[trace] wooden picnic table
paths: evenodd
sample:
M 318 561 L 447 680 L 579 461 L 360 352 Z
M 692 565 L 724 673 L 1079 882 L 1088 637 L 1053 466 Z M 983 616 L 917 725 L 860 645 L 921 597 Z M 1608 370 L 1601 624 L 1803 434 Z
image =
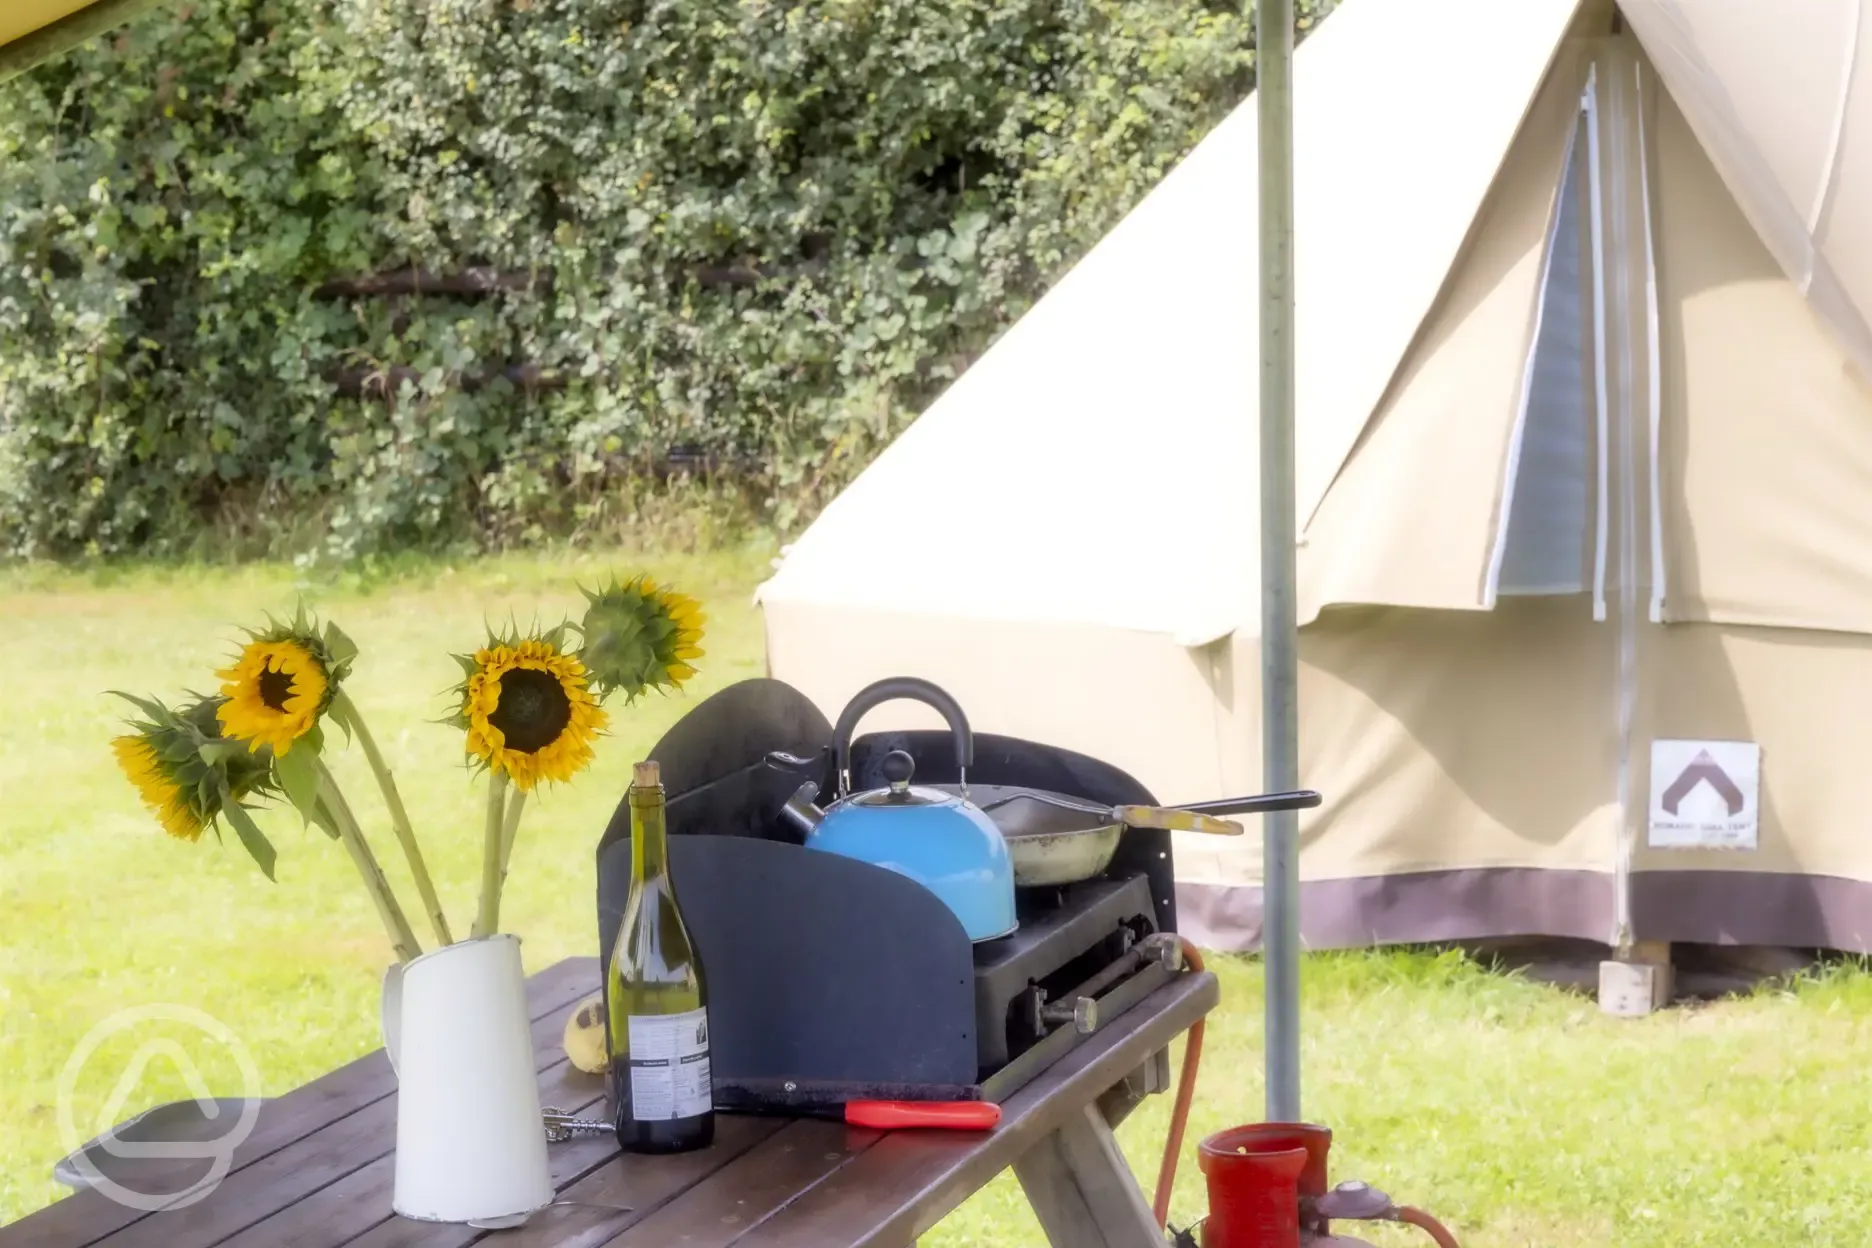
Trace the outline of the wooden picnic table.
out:
M 224 1179 L 206 1196 L 183 1207 L 144 1213 L 88 1188 L 0 1229 L 0 1248 L 394 1248 L 546 1248 L 836 1248 L 841 1245 L 904 1248 L 1011 1165 L 1052 1245 L 1091 1248 L 1162 1248 L 1165 1240 L 1110 1130 L 1141 1098 L 1166 1086 L 1169 1044 L 1217 1005 L 1220 990 L 1212 973 L 1185 973 L 1099 1029 L 1005 1103 L 1001 1125 L 992 1132 L 865 1130 L 822 1119 L 719 1115 L 714 1146 L 674 1157 L 621 1157 L 611 1135 L 583 1135 L 548 1147 L 558 1200 L 517 1229 L 493 1231 L 404 1219 L 391 1213 L 396 1082 L 382 1049 L 264 1104 Z M 597 959 L 575 957 L 541 972 L 527 982 L 543 1104 L 587 1115 L 603 1113 L 604 1081 L 570 1067 L 560 1045 L 569 1010 L 598 988 Z M 150 1162 L 136 1177 L 140 1193 L 184 1192 L 206 1172 L 205 1161 Z

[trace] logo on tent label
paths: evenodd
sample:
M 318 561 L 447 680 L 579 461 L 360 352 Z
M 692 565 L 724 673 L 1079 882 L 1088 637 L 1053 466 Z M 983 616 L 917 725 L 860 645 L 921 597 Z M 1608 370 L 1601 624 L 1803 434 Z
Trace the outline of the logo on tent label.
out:
M 1760 745 L 1750 742 L 1655 740 L 1652 745 L 1648 844 L 1655 848 L 1754 849 L 1759 839 Z
M 1721 796 L 1731 816 L 1740 814 L 1746 806 L 1746 798 L 1742 791 L 1706 750 L 1700 750 L 1694 759 L 1664 791 L 1662 805 L 1665 811 L 1673 815 L 1678 814 L 1681 803 L 1699 784 L 1708 784 Z

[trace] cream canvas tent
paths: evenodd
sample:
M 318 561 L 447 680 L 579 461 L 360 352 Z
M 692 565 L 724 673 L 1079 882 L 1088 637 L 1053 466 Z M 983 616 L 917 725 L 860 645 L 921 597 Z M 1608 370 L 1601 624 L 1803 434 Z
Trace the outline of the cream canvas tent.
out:
M 1771 5 L 1655 0 L 1346 0 L 1295 57 L 1295 148 L 1301 781 L 1326 797 L 1302 822 L 1301 934 L 1314 947 L 1523 934 L 1872 948 L 1872 545 L 1872 84 L 1854 76 L 1872 29 L 1860 0 Z M 1076 748 L 1125 767 L 1167 801 L 1258 790 L 1255 130 L 1252 100 L 1225 121 L 820 516 L 762 588 L 771 670 L 832 711 L 873 678 L 919 674 L 950 688 L 981 728 Z M 1184 836 L 1176 844 L 1181 927 L 1212 947 L 1252 948 L 1260 931 L 1260 842 Z M 876 712 L 875 724 L 925 722 L 908 706 Z

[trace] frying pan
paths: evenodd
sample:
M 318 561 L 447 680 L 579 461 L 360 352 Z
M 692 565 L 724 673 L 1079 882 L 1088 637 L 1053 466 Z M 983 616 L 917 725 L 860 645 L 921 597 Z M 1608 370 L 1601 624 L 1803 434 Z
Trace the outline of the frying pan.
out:
M 1242 825 L 1219 818 L 1226 815 L 1257 814 L 1317 807 L 1323 800 L 1318 792 L 1306 790 L 1223 799 L 1165 807 L 1137 806 L 1106 807 L 1077 797 L 1025 787 L 969 784 L 968 795 L 999 828 L 1008 848 L 1017 887 L 1059 886 L 1098 876 L 1111 861 L 1127 825 L 1226 835 L 1241 835 Z M 930 787 L 959 793 L 960 786 L 939 784 Z

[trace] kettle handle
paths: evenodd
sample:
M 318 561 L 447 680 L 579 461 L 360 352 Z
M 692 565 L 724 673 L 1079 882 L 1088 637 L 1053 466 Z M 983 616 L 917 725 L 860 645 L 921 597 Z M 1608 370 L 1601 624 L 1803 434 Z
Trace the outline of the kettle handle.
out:
M 850 757 L 852 735 L 863 716 L 879 705 L 899 699 L 918 701 L 938 711 L 948 724 L 953 738 L 960 783 L 966 787 L 966 774 L 973 762 L 973 737 L 967 718 L 958 702 L 945 691 L 931 682 L 916 677 L 893 677 L 877 681 L 861 690 L 842 711 L 834 727 L 833 739 L 836 756 L 838 797 L 842 798 L 851 792 Z

